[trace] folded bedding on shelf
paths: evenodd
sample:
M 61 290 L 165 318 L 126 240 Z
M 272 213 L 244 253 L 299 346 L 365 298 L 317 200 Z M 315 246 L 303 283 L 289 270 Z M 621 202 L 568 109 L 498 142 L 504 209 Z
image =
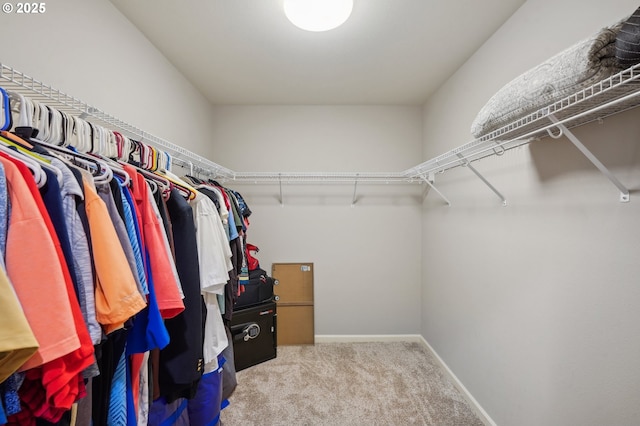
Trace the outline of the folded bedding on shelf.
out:
M 603 29 L 589 38 L 577 43 L 517 77 L 502 88 L 492 97 L 479 112 L 471 126 L 471 132 L 474 138 L 478 138 L 569 95 L 592 85 L 622 70 L 616 59 L 615 40 L 622 26 L 622 21 L 612 26 Z

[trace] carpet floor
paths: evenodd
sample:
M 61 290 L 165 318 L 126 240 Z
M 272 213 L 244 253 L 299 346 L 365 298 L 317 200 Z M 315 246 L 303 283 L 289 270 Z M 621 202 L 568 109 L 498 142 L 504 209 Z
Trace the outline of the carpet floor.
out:
M 230 405 L 221 412 L 223 426 L 303 426 L 428 425 L 449 426 L 482 426 L 483 422 L 478 418 L 432 356 L 422 344 L 411 342 L 370 343 L 319 343 L 307 346 L 279 346 L 277 358 L 236 373 L 238 385 L 230 400 Z

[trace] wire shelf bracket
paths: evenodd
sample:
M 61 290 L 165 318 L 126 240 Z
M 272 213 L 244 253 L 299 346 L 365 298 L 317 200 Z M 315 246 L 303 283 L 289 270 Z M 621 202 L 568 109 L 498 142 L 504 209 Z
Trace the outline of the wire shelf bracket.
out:
M 357 192 L 358 176 L 356 173 L 356 176 L 354 180 L 354 187 L 352 200 L 351 207 L 354 207 L 357 201 Z
M 503 206 L 507 207 L 507 200 L 488 180 L 471 165 L 470 161 L 465 158 L 462 154 L 456 154 L 462 161 L 462 166 L 468 168 L 486 185 L 499 197 L 501 201 Z
M 571 141 L 575 147 L 601 171 L 620 191 L 619 201 L 625 203 L 630 201 L 630 194 L 628 188 L 619 181 L 615 176 L 573 133 L 552 114 L 548 116 L 549 120 L 555 124 L 559 131 L 559 134 L 553 134 L 550 130 L 548 131 L 550 136 L 556 139 L 564 135 Z
M 448 199 L 448 198 L 443 195 L 442 192 L 437 189 L 434 184 L 434 179 L 430 179 L 424 176 L 425 175 L 420 175 L 420 178 L 444 200 L 448 206 L 451 206 L 451 202 Z

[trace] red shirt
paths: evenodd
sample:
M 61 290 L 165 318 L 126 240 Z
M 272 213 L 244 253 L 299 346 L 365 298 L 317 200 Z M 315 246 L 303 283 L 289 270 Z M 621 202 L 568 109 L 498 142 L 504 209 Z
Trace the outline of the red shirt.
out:
M 184 310 L 184 305 L 170 261 L 169 254 L 165 248 L 163 236 L 164 228 L 157 219 L 150 204 L 154 200 L 149 200 L 147 184 L 143 175 L 137 172 L 133 166 L 123 165 L 124 169 L 129 175 L 133 185 L 131 189 L 132 196 L 136 203 L 136 209 L 143 240 L 143 253 L 147 252 L 149 264 L 147 269 L 151 271 L 158 306 L 162 317 L 166 319 L 175 317 Z

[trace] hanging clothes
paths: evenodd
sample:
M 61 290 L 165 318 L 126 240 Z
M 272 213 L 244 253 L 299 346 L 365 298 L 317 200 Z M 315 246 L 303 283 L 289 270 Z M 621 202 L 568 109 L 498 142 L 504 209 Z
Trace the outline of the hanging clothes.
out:
M 224 294 L 224 289 L 229 277 L 229 272 L 234 267 L 231 263 L 231 252 L 226 239 L 219 216 L 212 201 L 203 194 L 198 193 L 195 199 L 190 201 L 195 219 L 198 256 L 200 267 L 200 277 L 201 289 L 207 311 L 205 326 L 205 332 L 203 352 L 206 373 L 217 369 L 217 357 L 229 343 L 225 333 L 218 301 L 217 294 Z
M 96 270 L 96 313 L 98 321 L 104 326 L 107 334 L 123 327 L 125 321 L 146 307 L 146 303 L 140 294 L 130 268 L 126 267 L 114 268 L 113 265 L 129 265 L 112 223 L 106 205 L 85 178 L 84 188 L 86 203 L 86 210 L 91 232 L 93 253 Z
M 94 274 L 87 234 L 77 207 L 78 200 L 84 200 L 84 193 L 69 166 L 55 157 L 51 163 L 62 171 L 63 181 L 61 188 L 62 205 L 74 262 L 77 280 L 77 290 L 80 307 L 92 341 L 94 345 L 100 343 L 102 336 L 102 331 L 95 314 L 95 299 L 93 278 Z
M 184 302 L 185 308 L 184 312 L 172 319 L 168 319 L 165 323 L 170 336 L 170 344 L 160 352 L 159 386 L 161 394 L 170 402 L 181 397 L 192 398 L 195 394 L 199 380 L 204 370 L 203 349 L 205 308 L 201 294 L 200 274 L 196 241 L 196 231 L 191 207 L 178 190 L 172 189 L 167 204 L 176 255 L 176 264 L 185 295 Z
M 126 165 L 124 167 L 132 182 L 132 195 L 136 203 L 139 227 L 142 231 L 143 239 L 142 251 L 146 254 L 144 258 L 148 261 L 155 286 L 158 305 L 163 318 L 173 318 L 184 310 L 179 284 L 172 266 L 172 261 L 162 248 L 166 246 L 162 235 L 163 231 L 151 207 L 148 195 L 148 188 L 143 176 L 135 171 L 134 167 Z
M 23 306 L 29 305 L 30 313 L 27 317 L 32 328 L 37 324 L 41 331 L 36 337 L 39 342 L 51 342 L 47 344 L 40 343 L 42 350 L 23 365 L 26 374 L 24 382 L 20 389 L 20 396 L 23 403 L 23 411 L 9 419 L 10 423 L 31 424 L 35 416 L 54 422 L 58 421 L 77 399 L 84 396 L 85 390 L 81 372 L 94 363 L 93 347 L 74 293 L 73 285 L 54 229 L 30 172 L 24 164 L 3 154 L 0 161 L 4 165 L 11 196 L 12 210 L 7 241 L 7 270 Z M 63 320 L 61 325 L 57 314 L 52 318 L 46 314 L 50 311 L 44 306 L 57 306 L 57 313 Z M 53 295 L 50 286 L 54 281 L 58 287 L 56 293 L 59 304 L 51 304 Z M 36 281 L 47 286 L 40 294 L 34 294 L 33 286 Z M 34 269 L 31 264 L 33 257 L 47 266 Z M 51 328 L 51 322 L 57 322 L 65 329 Z M 23 283 L 17 287 L 14 278 Z M 32 309 L 40 304 L 40 310 Z M 36 239 L 27 242 L 30 237 Z M 60 340 L 54 340 L 60 334 Z
M 248 208 L 238 193 L 209 183 L 199 191 L 165 169 L 170 160 L 153 148 L 112 133 L 103 128 L 22 98 L 19 135 L 1 131 L 2 142 L 14 144 L 21 153 L 19 159 L 10 151 L 0 153 L 0 307 L 4 326 L 0 332 L 0 425 L 118 425 L 153 424 L 161 419 L 179 424 L 218 424 L 223 395 L 223 350 L 232 354 L 230 338 L 223 322 L 230 319 L 242 261 L 242 246 Z M 87 151 L 130 159 L 133 147 L 140 154 L 139 165 L 162 172 L 160 177 L 128 165 L 114 164 L 50 145 L 45 142 L 77 146 Z M 29 155 L 38 152 L 37 161 L 29 161 Z
M 5 256 L 9 214 L 9 198 L 4 168 L 0 163 L 0 263 L 2 267 L 0 271 L 0 312 L 2 312 L 3 326 L 0 330 L 0 384 L 4 381 L 22 366 L 38 349 L 38 343 L 31 329 L 23 311 L 18 298 L 6 274 L 4 256 Z M 0 401 L 0 411 L 3 405 Z

